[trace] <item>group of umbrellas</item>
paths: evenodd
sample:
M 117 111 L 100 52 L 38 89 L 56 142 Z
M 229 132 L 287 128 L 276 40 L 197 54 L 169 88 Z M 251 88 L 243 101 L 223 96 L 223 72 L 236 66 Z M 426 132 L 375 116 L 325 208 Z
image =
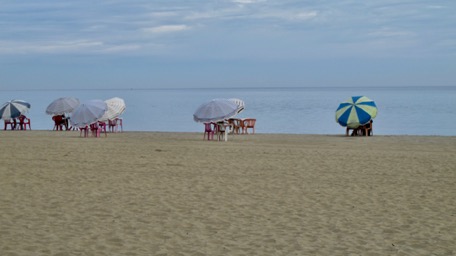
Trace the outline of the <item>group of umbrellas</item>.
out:
M 377 107 L 374 101 L 365 96 L 354 96 L 340 104 L 336 111 L 336 121 L 342 126 L 350 128 L 356 128 L 370 122 L 377 114 Z M 244 110 L 245 105 L 243 100 L 233 98 L 231 99 L 214 99 L 201 105 L 195 112 L 193 116 L 195 122 L 218 122 L 232 117 Z
M 65 115 L 63 114 L 71 115 L 70 122 L 72 126 L 79 127 L 84 127 L 89 125 L 98 121 L 106 121 L 114 119 L 121 115 L 126 110 L 126 105 L 123 99 L 116 97 L 103 101 L 98 99 L 94 100 L 90 100 L 82 103 L 76 98 L 70 97 L 63 97 L 55 100 L 46 108 L 46 113 L 50 115 Z
M 55 100 L 46 108 L 46 113 L 50 115 L 71 115 L 70 121 L 73 126 L 78 127 L 83 127 L 99 121 L 105 121 L 115 119 L 125 111 L 126 107 L 124 100 L 120 98 L 116 97 L 104 101 L 100 100 L 91 100 L 81 103 L 77 98 L 69 97 L 63 97 Z M 374 101 L 365 96 L 353 96 L 345 102 L 341 103 L 336 111 L 336 121 L 342 126 L 350 128 L 356 128 L 369 122 L 377 116 L 377 107 Z M 218 122 L 233 117 L 245 109 L 245 105 L 244 101 L 236 98 L 228 99 L 214 99 L 201 105 L 195 112 L 193 116 L 195 122 Z M 20 100 L 12 100 L 3 104 L 0 108 L 0 119 L 6 120 L 18 117 L 28 112 L 31 106 L 30 103 Z
M 79 99 L 71 97 L 63 97 L 57 99 L 50 103 L 46 109 L 46 114 L 53 115 L 71 115 L 70 121 L 73 126 L 78 127 L 83 127 L 98 121 L 106 121 L 114 119 L 120 116 L 126 110 L 126 105 L 123 99 L 116 97 L 104 101 L 100 100 L 91 100 L 86 102 L 80 103 Z M 31 107 L 31 104 L 22 100 L 12 100 L 3 104 L 0 108 L 0 119 L 8 120 L 16 118 L 28 112 Z

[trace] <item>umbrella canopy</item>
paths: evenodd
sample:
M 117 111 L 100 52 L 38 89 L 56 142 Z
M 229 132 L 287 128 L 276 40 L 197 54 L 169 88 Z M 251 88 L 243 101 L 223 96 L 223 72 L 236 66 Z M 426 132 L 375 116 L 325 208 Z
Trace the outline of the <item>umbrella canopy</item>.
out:
M 364 96 L 353 96 L 345 102 L 341 103 L 336 111 L 336 121 L 341 125 L 345 127 L 352 128 L 356 128 L 367 123 L 372 119 L 376 117 L 377 113 L 377 107 L 374 101 Z
M 100 121 L 103 121 L 112 120 L 116 118 L 122 114 L 125 111 L 126 107 L 125 101 L 123 99 L 116 97 L 104 101 L 107 104 L 108 108 L 104 115 L 100 118 Z
M 30 103 L 26 102 L 22 100 L 11 100 L 11 101 L 4 103 L 0 108 L 0 118 L 6 120 L 19 117 L 20 115 L 25 113 L 29 110 L 31 106 Z
M 57 99 L 50 103 L 46 109 L 46 114 L 53 115 L 62 115 L 67 113 L 71 113 L 80 103 L 79 99 L 71 97 L 63 97 Z
M 71 124 L 76 127 L 84 127 L 93 123 L 97 122 L 104 114 L 107 110 L 107 105 L 104 101 L 100 100 L 92 100 L 82 103 L 72 112 L 70 120 Z
M 241 113 L 245 108 L 245 104 L 243 100 L 235 98 L 231 98 L 227 100 L 234 102 L 238 107 L 237 113 Z
M 193 116 L 194 117 L 194 121 L 199 122 L 214 122 L 221 121 L 228 118 L 235 116 L 238 112 L 238 105 L 235 103 L 227 99 L 214 99 L 210 101 L 201 105 L 195 112 Z

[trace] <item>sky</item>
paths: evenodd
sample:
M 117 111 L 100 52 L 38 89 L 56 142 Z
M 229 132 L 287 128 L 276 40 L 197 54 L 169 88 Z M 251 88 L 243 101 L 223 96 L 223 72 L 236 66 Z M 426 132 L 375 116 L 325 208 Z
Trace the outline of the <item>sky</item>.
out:
M 306 87 L 371 86 L 456 86 L 456 1 L 452 0 L 319 0 L 214 0 L 210 1 L 182 0 L 77 0 L 69 1 L 47 0 L 0 0 L 0 90 L 85 89 L 206 88 Z

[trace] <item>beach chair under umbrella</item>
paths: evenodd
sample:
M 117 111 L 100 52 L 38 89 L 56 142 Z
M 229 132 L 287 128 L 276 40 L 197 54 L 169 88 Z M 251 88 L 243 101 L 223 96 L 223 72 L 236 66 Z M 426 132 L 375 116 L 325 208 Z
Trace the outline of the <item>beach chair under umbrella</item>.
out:
M 104 101 L 100 100 L 91 100 L 82 103 L 72 112 L 70 122 L 72 126 L 77 127 L 85 127 L 91 124 L 98 122 L 103 115 L 104 115 L 107 110 L 107 105 Z
M 225 141 L 227 141 L 228 133 L 226 129 L 228 127 L 222 122 L 226 119 L 230 118 L 234 116 L 238 113 L 238 105 L 232 101 L 225 99 L 214 99 L 201 105 L 195 112 L 193 116 L 195 122 L 199 122 L 206 123 L 215 122 L 219 125 L 217 127 L 219 135 L 222 133 L 224 134 Z
M 28 112 L 31 107 L 30 103 L 27 102 L 22 100 L 12 100 L 3 104 L 0 108 L 0 119 L 2 119 L 7 120 L 16 118 Z
M 368 124 L 371 120 L 375 118 L 377 114 L 377 107 L 374 101 L 365 96 L 353 96 L 346 101 L 340 104 L 336 111 L 336 121 L 342 126 L 347 128 L 347 134 L 349 129 L 355 129 L 363 125 Z
M 79 106 L 80 102 L 79 99 L 72 97 L 62 97 L 57 99 L 50 103 L 46 109 L 46 114 L 53 115 L 62 115 L 71 113 L 75 108 Z

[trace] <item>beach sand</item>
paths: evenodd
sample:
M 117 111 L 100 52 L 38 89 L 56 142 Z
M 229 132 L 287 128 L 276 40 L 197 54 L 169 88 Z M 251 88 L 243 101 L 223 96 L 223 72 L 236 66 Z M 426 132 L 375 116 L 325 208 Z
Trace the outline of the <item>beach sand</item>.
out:
M 400 136 L 346 137 L 342 135 L 289 135 L 263 134 L 230 136 L 229 142 L 205 141 L 202 133 L 125 132 L 98 138 L 79 138 L 79 132 L 27 131 L 0 131 L 0 255 L 230 255 L 456 255 L 456 137 Z

